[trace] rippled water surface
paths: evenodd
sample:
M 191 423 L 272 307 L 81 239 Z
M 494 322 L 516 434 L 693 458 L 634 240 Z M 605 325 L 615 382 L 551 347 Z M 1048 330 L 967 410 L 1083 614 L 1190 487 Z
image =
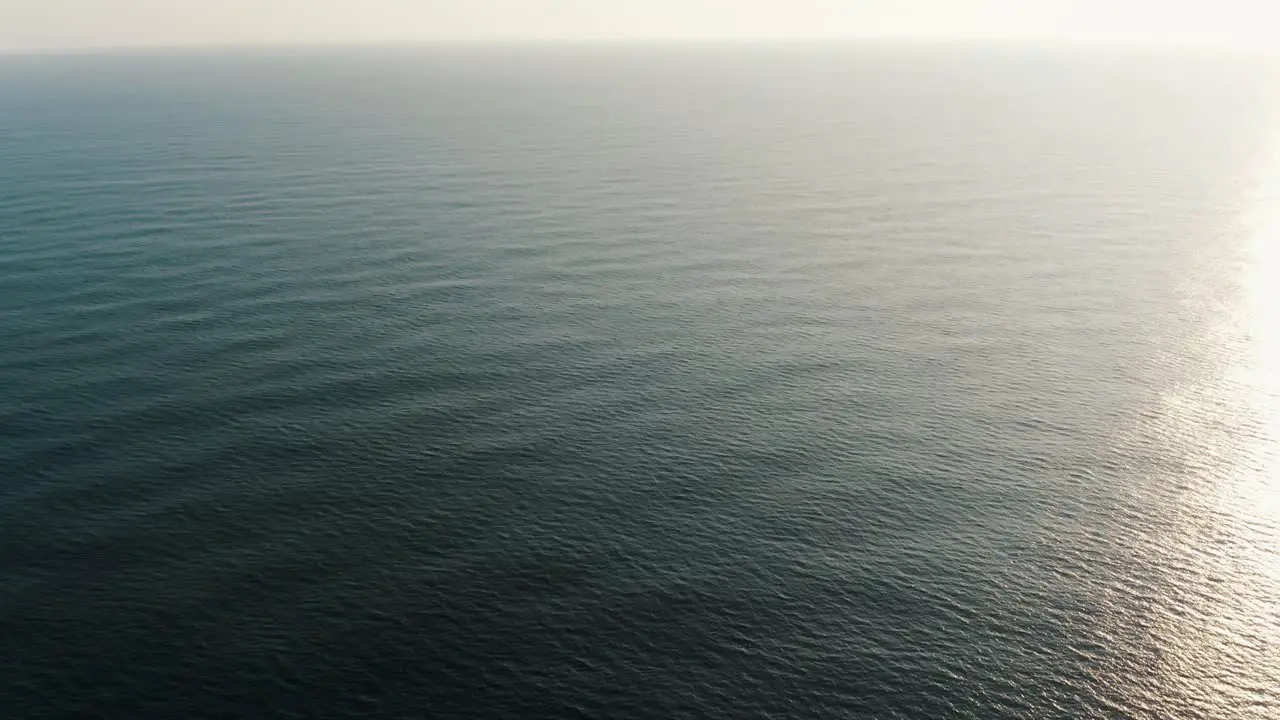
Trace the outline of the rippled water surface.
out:
M 1002 50 L 772 47 L 314 52 L 0 59 L 0 708 L 11 718 L 437 717 L 1280 718 L 1280 105 L 1280 74 L 1250 58 Z

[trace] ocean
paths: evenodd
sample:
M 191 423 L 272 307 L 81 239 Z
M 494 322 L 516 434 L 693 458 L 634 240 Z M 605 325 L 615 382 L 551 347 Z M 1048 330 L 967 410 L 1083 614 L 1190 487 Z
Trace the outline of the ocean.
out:
M 1156 718 L 1244 720 L 1280 717 L 1280 68 L 1274 59 L 1193 51 L 993 46 L 780 44 L 235 50 L 0 57 L 0 717 L 11 718 Z

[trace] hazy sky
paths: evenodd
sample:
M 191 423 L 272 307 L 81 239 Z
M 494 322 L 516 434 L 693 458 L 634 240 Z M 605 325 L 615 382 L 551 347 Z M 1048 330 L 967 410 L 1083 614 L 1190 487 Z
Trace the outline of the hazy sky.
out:
M 803 38 L 866 37 L 1134 40 L 1280 46 L 1280 0 L 0 0 L 0 49 L 10 50 L 155 45 L 411 41 L 466 41 L 576 39 Z

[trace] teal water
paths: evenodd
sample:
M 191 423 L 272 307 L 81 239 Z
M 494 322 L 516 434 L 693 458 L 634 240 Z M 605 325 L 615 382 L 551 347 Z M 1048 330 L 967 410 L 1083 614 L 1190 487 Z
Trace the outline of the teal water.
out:
M 15 718 L 429 717 L 1280 718 L 1280 98 L 1276 67 L 1252 58 L 967 48 L 776 48 L 366 50 L 0 58 L 0 715 Z

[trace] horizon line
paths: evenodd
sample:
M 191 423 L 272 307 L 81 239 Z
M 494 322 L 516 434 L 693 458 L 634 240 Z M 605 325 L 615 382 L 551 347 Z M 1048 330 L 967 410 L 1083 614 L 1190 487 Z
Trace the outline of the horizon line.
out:
M 1195 50 L 1229 54 L 1280 56 L 1280 48 L 1202 39 L 1157 39 L 1141 38 L 1050 36 L 1033 37 L 969 36 L 854 35 L 850 36 L 750 36 L 573 38 L 462 38 L 386 39 L 370 40 L 236 41 L 180 44 L 138 43 L 68 46 L 0 46 L 0 57 L 140 54 L 211 53 L 245 51 L 274 51 L 472 48 L 524 48 L 535 49 L 585 47 L 640 47 L 844 45 L 909 45 L 1058 48 L 1063 49 Z

